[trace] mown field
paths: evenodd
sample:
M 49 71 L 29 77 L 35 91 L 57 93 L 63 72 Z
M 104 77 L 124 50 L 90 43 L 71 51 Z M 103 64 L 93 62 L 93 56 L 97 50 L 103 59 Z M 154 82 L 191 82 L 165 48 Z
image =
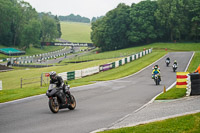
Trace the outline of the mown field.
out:
M 91 25 L 89 24 L 83 23 L 67 22 L 61 22 L 61 26 L 62 34 L 61 38 L 67 40 L 71 42 L 80 42 L 91 43 L 90 35 L 91 29 Z

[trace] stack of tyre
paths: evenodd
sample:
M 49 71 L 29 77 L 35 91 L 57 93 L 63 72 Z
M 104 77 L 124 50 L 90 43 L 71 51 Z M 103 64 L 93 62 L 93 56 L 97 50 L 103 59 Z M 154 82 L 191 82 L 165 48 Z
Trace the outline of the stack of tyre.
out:
M 191 94 L 189 95 L 200 95 L 200 74 L 196 73 L 192 73 L 190 74 L 191 86 Z

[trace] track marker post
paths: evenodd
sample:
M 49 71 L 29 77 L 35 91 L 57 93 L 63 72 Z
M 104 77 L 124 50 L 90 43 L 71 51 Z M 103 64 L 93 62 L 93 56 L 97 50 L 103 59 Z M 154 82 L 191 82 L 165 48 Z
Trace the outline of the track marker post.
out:
M 166 91 L 166 87 L 164 85 L 163 93 L 167 92 Z

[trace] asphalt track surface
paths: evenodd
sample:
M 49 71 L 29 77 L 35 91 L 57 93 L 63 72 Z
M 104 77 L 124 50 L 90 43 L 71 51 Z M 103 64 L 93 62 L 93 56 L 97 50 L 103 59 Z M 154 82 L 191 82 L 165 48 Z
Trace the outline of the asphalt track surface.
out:
M 46 133 L 64 132 L 71 133 L 86 133 L 102 128 L 107 128 L 111 126 L 117 121 L 127 115 L 131 113 L 150 101 L 154 97 L 158 94 L 163 91 L 164 84 L 167 88 L 176 81 L 176 74 L 172 70 L 172 63 L 166 68 L 165 61 L 166 57 L 170 57 L 171 61 L 177 60 L 178 64 L 178 71 L 184 71 L 192 55 L 192 52 L 172 52 L 167 55 L 151 65 L 145 69 L 137 73 L 127 77 L 116 80 L 95 83 L 95 84 L 72 88 L 71 91 L 75 97 L 77 101 L 77 107 L 73 112 L 67 109 L 61 110 L 57 114 L 53 114 L 49 109 L 48 104 L 48 98 L 44 95 L 39 96 L 26 100 L 22 100 L 5 104 L 0 104 L 0 133 L 33 133 L 37 132 Z M 161 70 L 161 74 L 162 78 L 161 85 L 157 86 L 151 78 L 152 66 L 158 64 Z

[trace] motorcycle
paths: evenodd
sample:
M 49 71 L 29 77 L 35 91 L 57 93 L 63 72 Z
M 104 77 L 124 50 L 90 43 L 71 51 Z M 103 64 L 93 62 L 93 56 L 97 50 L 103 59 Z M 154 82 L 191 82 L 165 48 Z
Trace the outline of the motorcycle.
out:
M 46 93 L 47 97 L 48 95 L 49 101 L 49 106 L 50 110 L 54 113 L 57 113 L 59 110 L 60 109 L 68 108 L 70 110 L 74 110 L 76 106 L 76 101 L 74 96 L 70 94 L 69 90 L 70 88 L 70 86 L 68 85 L 65 86 L 65 92 L 62 91 L 64 90 L 57 87 L 56 88 L 56 84 L 50 84 L 48 89 Z M 66 94 L 64 93 L 67 92 Z
M 153 77 L 154 80 L 157 86 L 158 85 L 160 84 L 160 77 L 158 76 L 160 76 L 159 72 L 158 74 L 154 74 Z
M 170 63 L 170 60 L 166 60 L 165 63 L 166 61 L 166 66 L 168 67 Z
M 173 67 L 173 72 L 175 72 L 177 68 L 177 65 L 175 64 L 173 64 L 172 69 Z

